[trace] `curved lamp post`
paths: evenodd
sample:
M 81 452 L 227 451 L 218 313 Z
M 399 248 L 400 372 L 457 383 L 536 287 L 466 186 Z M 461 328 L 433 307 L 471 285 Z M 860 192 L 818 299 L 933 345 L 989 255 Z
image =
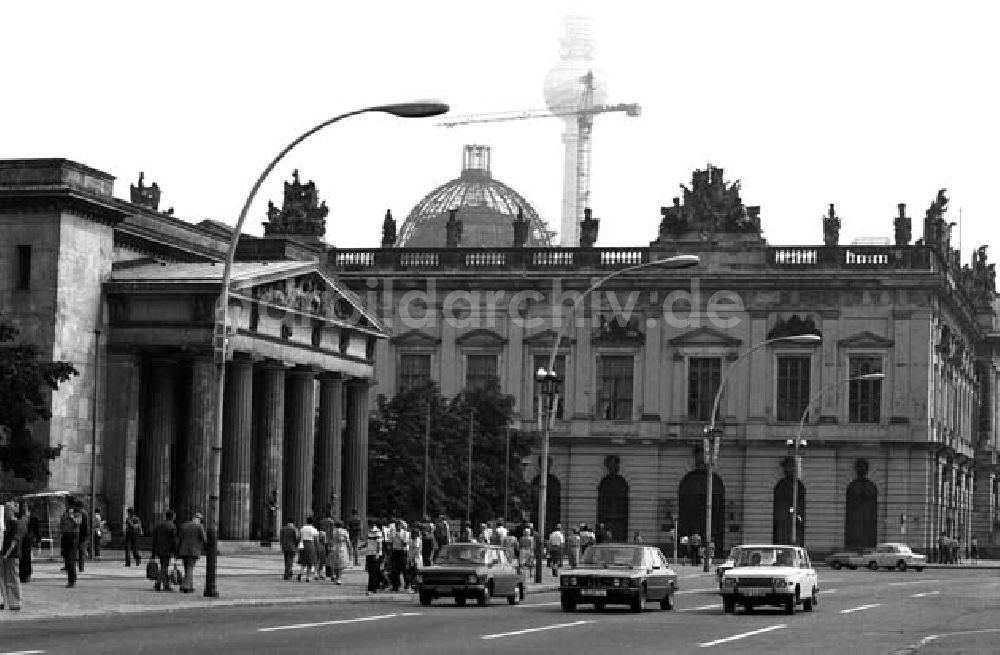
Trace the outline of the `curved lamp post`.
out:
M 346 118 L 365 113 L 384 113 L 403 118 L 416 118 L 436 116 L 447 112 L 450 108 L 446 103 L 429 100 L 373 106 L 338 115 L 320 123 L 299 136 L 285 147 L 266 167 L 254 184 L 245 202 L 231 236 L 224 267 L 221 287 L 217 306 L 213 346 L 216 369 L 215 428 L 210 453 L 209 505 L 207 515 L 207 528 L 208 540 L 206 558 L 206 582 L 204 596 L 217 598 L 216 567 L 219 515 L 219 503 L 225 379 L 225 365 L 227 357 L 229 288 L 235 255 L 240 235 L 250 207 L 265 179 L 288 152 L 311 135 L 330 125 Z
M 856 381 L 868 381 L 881 380 L 885 378 L 885 373 L 870 373 L 842 380 L 838 380 L 823 387 L 810 398 L 800 420 L 795 439 L 786 439 L 786 446 L 793 447 L 794 468 L 792 494 L 792 524 L 791 541 L 792 545 L 798 545 L 798 524 L 799 520 L 798 505 L 798 486 L 800 477 L 799 472 L 801 461 L 799 451 L 800 447 L 806 447 L 807 443 L 802 437 L 804 426 L 815 402 L 828 390 L 839 385 Z
M 536 379 L 543 388 L 539 404 L 539 420 L 543 435 L 539 484 L 538 528 L 537 532 L 535 581 L 539 584 L 542 580 L 542 562 L 547 536 L 545 532 L 549 440 L 553 419 L 557 412 L 559 378 L 554 369 L 560 343 L 568 321 L 562 321 L 555 338 L 548 362 L 548 369 L 539 368 L 536 374 Z M 587 296 L 610 279 L 642 269 L 655 267 L 659 268 L 676 269 L 692 267 L 700 263 L 700 257 L 693 255 L 677 255 L 627 267 L 613 272 L 595 281 L 576 299 L 569 313 L 570 320 Z
M 724 389 L 729 375 L 741 361 L 745 361 L 750 354 L 766 346 L 778 343 L 807 344 L 817 344 L 822 341 L 822 337 L 815 334 L 805 334 L 777 337 L 765 340 L 754 345 L 737 358 L 722 376 L 714 400 L 710 416 L 710 424 L 705 430 L 711 440 L 706 439 L 706 448 L 705 457 L 707 477 L 706 484 L 705 534 L 704 548 L 703 571 L 710 571 L 709 552 L 713 539 L 712 520 L 714 461 L 717 456 L 720 430 L 716 427 L 717 415 Z

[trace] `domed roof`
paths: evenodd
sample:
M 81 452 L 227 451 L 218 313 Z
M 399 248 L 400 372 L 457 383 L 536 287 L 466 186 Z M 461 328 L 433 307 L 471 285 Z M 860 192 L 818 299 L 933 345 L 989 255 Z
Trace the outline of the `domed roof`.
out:
M 526 246 L 551 246 L 553 235 L 531 206 L 520 194 L 501 182 L 492 178 L 490 171 L 490 146 L 468 145 L 464 147 L 463 168 L 460 177 L 443 184 L 424 197 L 411 211 L 401 226 L 397 247 L 446 247 L 446 227 L 449 210 L 457 210 L 457 218 L 463 225 L 460 247 L 511 247 L 514 242 L 514 229 L 512 224 L 520 211 L 530 226 Z

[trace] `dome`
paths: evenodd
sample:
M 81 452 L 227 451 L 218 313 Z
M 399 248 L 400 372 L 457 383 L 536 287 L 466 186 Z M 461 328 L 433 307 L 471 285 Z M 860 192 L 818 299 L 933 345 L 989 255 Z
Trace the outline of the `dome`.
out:
M 463 168 L 460 177 L 445 183 L 428 194 L 412 209 L 402 225 L 397 243 L 397 247 L 446 247 L 446 225 L 450 210 L 457 210 L 457 218 L 463 225 L 460 247 L 511 247 L 514 243 L 514 228 L 512 224 L 520 211 L 530 227 L 525 245 L 529 247 L 546 247 L 552 245 L 552 234 L 528 202 L 517 192 L 501 182 L 492 178 L 490 171 L 490 146 L 466 145 L 464 149 Z

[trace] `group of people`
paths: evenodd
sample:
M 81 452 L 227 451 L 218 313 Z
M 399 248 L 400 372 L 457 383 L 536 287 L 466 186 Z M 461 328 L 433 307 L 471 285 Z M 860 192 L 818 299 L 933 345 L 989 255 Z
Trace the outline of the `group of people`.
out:
M 938 539 L 938 559 L 939 563 L 948 564 L 960 564 L 962 559 L 963 555 L 972 559 L 973 561 L 978 560 L 980 554 L 977 537 L 973 536 L 970 540 L 966 551 L 962 539 L 949 536 L 946 531 L 942 531 Z
M 328 579 L 338 585 L 342 583 L 342 573 L 353 561 L 352 542 L 349 532 L 342 520 L 333 518 L 329 510 L 325 517 L 319 521 L 319 527 L 315 526 L 313 516 L 308 516 L 302 526 L 298 527 L 292 518 L 288 520 L 279 532 L 279 542 L 284 558 L 284 580 L 293 579 L 293 569 L 297 554 L 299 563 L 298 581 L 310 582 L 315 576 L 316 581 Z
M 197 561 L 204 554 L 207 543 L 207 535 L 203 524 L 204 518 L 202 512 L 195 512 L 190 520 L 177 525 L 174 510 L 167 510 L 162 519 L 155 527 L 152 533 L 151 555 L 158 563 L 155 574 L 154 591 L 172 591 L 170 569 L 171 564 L 176 558 L 183 562 L 184 574 L 179 586 L 182 593 L 190 593 L 194 592 L 194 572 Z M 136 518 L 133 523 L 133 532 L 137 527 L 141 535 L 141 525 Z M 141 561 L 137 549 L 133 551 L 137 566 Z M 126 566 L 130 565 L 128 548 L 126 548 Z M 129 521 L 126 521 L 126 536 L 129 529 Z M 130 518 L 135 516 L 130 507 L 129 512 Z

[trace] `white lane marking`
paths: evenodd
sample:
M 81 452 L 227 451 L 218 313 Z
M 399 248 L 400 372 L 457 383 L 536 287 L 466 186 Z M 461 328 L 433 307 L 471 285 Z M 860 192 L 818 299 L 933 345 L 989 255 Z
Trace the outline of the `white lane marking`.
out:
M 582 620 L 569 623 L 557 624 L 515 631 L 485 635 L 480 638 L 484 640 L 489 640 L 511 636 L 516 636 L 536 632 L 571 627 L 573 627 L 596 622 L 591 620 Z
M 935 579 L 928 579 L 926 580 L 919 580 L 900 582 L 892 582 L 887 584 L 887 586 L 898 586 L 919 584 L 938 583 L 942 581 Z
M 718 592 L 718 586 L 713 588 L 690 589 L 680 590 L 675 592 L 675 594 L 687 594 L 701 592 L 711 591 Z
M 929 635 L 917 643 L 896 651 L 894 651 L 894 655 L 912 655 L 918 652 L 923 646 L 943 638 L 957 636 L 992 633 L 1000 632 L 999 628 L 988 628 L 986 629 L 981 629 Z
M 931 596 L 940 594 L 940 590 L 934 590 L 936 591 L 925 592 L 914 594 L 910 597 L 917 598 Z
M 17 651 L 2 653 L 0 655 L 39 655 L 47 652 L 43 650 L 28 650 L 26 651 Z
M 699 644 L 699 647 L 708 647 L 764 633 L 780 629 L 787 628 L 786 624 L 779 624 L 744 633 Z
M 522 603 L 517 606 L 519 607 L 535 607 L 550 606 L 559 605 L 562 601 L 554 601 L 550 602 L 546 602 L 527 604 Z
M 705 605 L 697 607 L 679 609 L 678 611 L 695 611 L 702 610 L 713 609 L 721 607 L 721 604 L 712 604 L 708 605 Z
M 819 593 L 834 593 L 838 592 L 838 589 L 823 589 L 825 590 L 820 590 Z
M 390 614 L 329 621 L 312 623 L 308 623 L 279 626 L 258 629 L 259 632 L 267 632 L 317 627 L 383 620 L 398 617 L 420 616 L 421 613 L 407 612 L 409 613 Z
M 847 614 L 868 609 L 874 608 L 879 606 L 882 604 L 870 604 L 852 608 L 839 611 L 842 614 Z

